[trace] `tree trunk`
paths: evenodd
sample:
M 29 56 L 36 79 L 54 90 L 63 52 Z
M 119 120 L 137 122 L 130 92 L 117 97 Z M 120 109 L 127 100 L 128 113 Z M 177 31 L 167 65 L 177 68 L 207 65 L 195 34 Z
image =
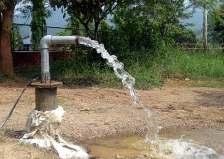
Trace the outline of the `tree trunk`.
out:
M 87 36 L 90 36 L 88 37 L 93 38 L 90 32 L 90 30 L 88 24 L 89 23 L 82 23 L 85 29 Z
M 3 74 L 7 75 L 12 76 L 14 72 L 13 69 L 13 59 L 11 49 L 11 33 L 12 23 L 13 13 L 13 9 L 7 9 L 1 14 L 3 14 L 3 18 L 1 23 L 0 38 L 0 70 Z
M 101 22 L 97 21 L 95 23 L 94 34 L 94 38 L 95 40 L 99 40 L 98 31 L 98 30 L 100 23 Z
M 204 50 L 207 50 L 208 48 L 208 9 L 207 11 L 206 7 L 204 7 L 203 16 L 203 44 Z

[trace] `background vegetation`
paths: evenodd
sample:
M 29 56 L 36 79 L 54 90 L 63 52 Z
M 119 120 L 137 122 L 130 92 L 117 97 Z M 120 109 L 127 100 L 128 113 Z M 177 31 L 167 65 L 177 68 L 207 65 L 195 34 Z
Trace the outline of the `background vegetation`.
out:
M 48 5 L 53 8 L 62 7 L 64 13 L 70 16 L 68 26 L 71 30 L 59 33 L 62 35 L 77 35 L 88 36 L 99 41 L 104 44 L 107 50 L 112 54 L 116 55 L 120 61 L 124 62 L 126 68 L 136 79 L 138 88 L 146 89 L 155 86 L 159 86 L 164 81 L 169 78 L 204 80 L 216 79 L 222 81 L 224 73 L 224 59 L 222 50 L 213 50 L 209 48 L 208 42 L 219 47 L 223 46 L 224 21 L 223 12 L 223 1 L 213 0 L 191 0 L 187 2 L 184 0 L 121 0 L 99 1 L 57 0 L 50 0 Z M 62 61 L 57 61 L 52 64 L 52 74 L 55 79 L 64 81 L 65 84 L 74 85 L 86 85 L 90 86 L 97 85 L 105 86 L 120 87 L 120 84 L 111 70 L 94 50 L 80 47 L 78 48 L 71 47 L 73 54 L 70 59 Z M 30 12 L 33 17 L 32 24 L 32 40 L 34 48 L 38 48 L 39 39 L 45 34 L 46 21 L 46 17 L 51 15 L 46 7 L 46 1 L 25 0 L 25 2 L 31 1 L 34 6 L 26 8 L 26 13 Z M 204 10 L 203 38 L 198 38 L 188 25 L 182 22 L 192 16 L 195 8 L 200 8 Z M 29 78 L 35 74 L 39 74 L 39 68 L 25 68 L 16 70 L 17 75 Z M 203 48 L 196 50 L 185 50 L 189 47 L 196 47 L 203 42 Z M 15 30 L 13 35 L 19 39 L 18 30 Z M 17 41 L 12 44 L 19 45 Z M 14 1 L 15 4 L 20 1 Z M 207 18 L 209 19 L 208 25 Z

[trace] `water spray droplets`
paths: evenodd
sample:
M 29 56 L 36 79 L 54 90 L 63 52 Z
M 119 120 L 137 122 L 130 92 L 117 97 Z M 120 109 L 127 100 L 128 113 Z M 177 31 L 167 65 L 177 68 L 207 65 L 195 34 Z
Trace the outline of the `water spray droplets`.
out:
M 115 55 L 110 55 L 106 49 L 105 48 L 103 44 L 100 44 L 96 41 L 89 38 L 83 37 L 79 37 L 79 43 L 88 47 L 92 47 L 92 48 L 96 49 L 97 53 L 101 55 L 101 57 L 107 61 L 107 65 L 113 68 L 115 75 L 120 79 L 121 79 L 123 86 L 129 89 L 130 95 L 132 97 L 133 101 L 135 104 L 138 103 L 138 98 L 136 94 L 136 92 L 134 88 L 135 82 L 135 78 L 130 75 L 124 68 L 124 64 L 119 61 Z

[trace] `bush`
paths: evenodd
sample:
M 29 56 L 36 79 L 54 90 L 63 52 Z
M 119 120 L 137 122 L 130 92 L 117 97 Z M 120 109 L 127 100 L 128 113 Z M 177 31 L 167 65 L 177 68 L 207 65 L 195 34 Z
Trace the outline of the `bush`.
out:
M 168 78 L 175 78 L 182 79 L 189 78 L 195 80 L 222 80 L 224 76 L 224 55 L 220 53 L 214 53 L 192 52 L 180 50 L 178 49 L 162 48 L 153 54 L 149 51 L 140 51 L 126 52 L 118 57 L 119 60 L 124 63 L 126 70 L 132 75 L 136 78 L 136 84 L 137 88 L 142 89 L 146 89 L 159 86 Z M 98 59 L 92 60 L 88 54 L 81 56 L 75 56 L 71 59 L 62 61 L 57 61 L 51 65 L 51 71 L 52 79 L 63 81 L 66 85 L 91 86 L 97 86 L 95 85 L 110 87 L 122 87 L 121 83 L 114 74 L 112 69 L 106 65 L 105 61 Z M 39 73 L 39 69 L 29 70 L 25 70 L 23 67 L 22 71 L 22 75 L 27 77 L 35 73 Z

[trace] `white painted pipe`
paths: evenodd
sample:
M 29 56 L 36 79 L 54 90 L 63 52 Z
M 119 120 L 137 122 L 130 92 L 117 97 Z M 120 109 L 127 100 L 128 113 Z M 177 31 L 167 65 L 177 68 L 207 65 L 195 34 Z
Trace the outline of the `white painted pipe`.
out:
M 42 38 L 40 43 L 41 53 L 41 77 L 42 83 L 45 82 L 45 83 L 50 82 L 51 79 L 50 74 L 49 55 L 49 51 L 48 50 L 50 45 L 55 44 L 77 44 L 78 42 L 79 36 L 57 36 L 47 35 Z

